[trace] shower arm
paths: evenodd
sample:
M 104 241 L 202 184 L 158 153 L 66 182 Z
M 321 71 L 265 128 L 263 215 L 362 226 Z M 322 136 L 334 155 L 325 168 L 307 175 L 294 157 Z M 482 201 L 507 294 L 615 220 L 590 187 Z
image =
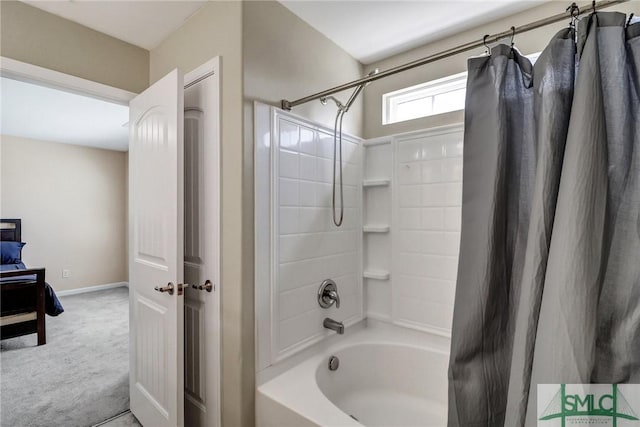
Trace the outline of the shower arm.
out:
M 568 19 L 573 19 L 572 10 L 570 10 L 499 33 L 447 49 L 420 59 L 391 68 L 380 72 L 374 75 L 369 75 L 363 78 L 349 82 L 297 100 L 291 101 L 284 99 L 281 102 L 281 108 L 285 110 L 290 111 L 293 107 L 318 99 L 327 98 L 331 95 L 352 88 L 415 68 L 435 62 L 468 51 L 478 48 L 483 47 L 485 42 L 494 43 L 504 38 L 510 38 L 516 35 Z M 604 0 L 594 4 L 582 5 L 579 10 L 591 11 L 595 11 L 618 4 L 627 2 L 631 0 Z
M 342 102 L 333 96 L 328 96 L 320 98 L 320 102 L 324 105 L 326 105 L 328 101 L 329 100 L 333 100 L 336 105 L 338 108 L 338 110 L 342 110 L 346 111 L 345 106 L 345 105 L 341 103 Z

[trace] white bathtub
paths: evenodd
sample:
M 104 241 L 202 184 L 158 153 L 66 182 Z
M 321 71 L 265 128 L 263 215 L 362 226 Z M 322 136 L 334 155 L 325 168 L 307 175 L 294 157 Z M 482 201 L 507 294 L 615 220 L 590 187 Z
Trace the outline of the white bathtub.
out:
M 259 386 L 257 393 L 257 424 L 262 427 L 353 426 L 415 426 L 446 427 L 447 403 L 447 373 L 449 341 L 445 338 L 393 326 L 378 322 L 369 321 L 367 326 L 358 328 L 308 351 L 312 355 L 302 362 Z M 337 356 L 340 362 L 339 368 L 333 372 L 327 368 L 330 356 Z

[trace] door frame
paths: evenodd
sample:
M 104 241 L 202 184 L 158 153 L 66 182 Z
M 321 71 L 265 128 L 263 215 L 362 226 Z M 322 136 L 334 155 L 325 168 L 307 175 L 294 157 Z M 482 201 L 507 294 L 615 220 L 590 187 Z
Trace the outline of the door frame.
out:
M 8 58 L 0 56 L 0 76 L 62 90 L 69 92 L 91 97 L 118 104 L 128 106 L 130 100 L 138 94 L 121 89 L 42 67 Z
M 213 362 L 207 357 L 206 369 L 214 369 L 216 396 L 213 403 L 214 407 L 207 409 L 216 411 L 216 424 L 209 427 L 219 427 L 221 423 L 221 355 L 220 347 L 221 341 L 221 313 L 220 309 L 221 277 L 221 181 L 221 91 L 222 79 L 221 75 L 220 56 L 216 56 L 193 70 L 184 74 L 184 85 L 185 89 L 213 75 L 217 76 L 217 90 L 212 96 L 212 100 L 218 107 L 218 114 L 210 118 L 216 126 L 216 141 L 212 141 L 216 146 L 217 156 L 216 169 L 219 177 L 218 181 L 217 196 L 214 202 L 216 206 L 215 210 L 219 213 L 215 226 L 215 234 L 213 243 L 218 252 L 217 268 L 213 280 L 214 284 L 213 303 L 215 325 L 206 325 L 207 329 L 215 330 L 215 341 L 211 347 L 214 349 Z
M 90 80 L 20 61 L 11 58 L 0 56 L 0 76 L 48 87 L 95 98 L 121 105 L 129 106 L 129 101 L 135 97 L 137 93 L 132 92 Z M 221 278 L 220 269 L 221 265 L 220 261 L 214 279 L 216 287 L 214 294 L 214 308 L 217 314 L 217 324 L 212 326 L 218 329 L 215 346 L 216 353 L 214 356 L 217 361 L 214 365 L 217 381 L 215 386 L 217 390 L 217 396 L 214 409 L 217 414 L 218 427 L 221 423 L 221 354 L 220 350 L 221 334 L 220 290 Z M 185 87 L 207 77 L 212 72 L 218 74 L 218 81 L 217 102 L 220 107 L 221 93 L 221 74 L 220 57 L 215 57 L 185 75 Z M 218 168 L 220 172 L 221 158 L 221 125 L 220 114 L 212 118 L 216 121 L 218 132 L 217 138 L 218 158 Z M 220 243 L 221 217 L 217 222 L 217 231 L 215 241 L 216 247 L 221 248 Z M 217 204 L 220 212 L 221 200 L 221 185 L 219 189 Z

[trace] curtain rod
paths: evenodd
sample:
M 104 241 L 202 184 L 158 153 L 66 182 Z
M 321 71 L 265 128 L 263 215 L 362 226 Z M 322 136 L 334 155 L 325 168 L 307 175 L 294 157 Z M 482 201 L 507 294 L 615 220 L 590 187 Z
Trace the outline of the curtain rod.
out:
M 489 36 L 479 40 L 469 42 L 431 55 L 411 62 L 382 71 L 376 74 L 352 81 L 294 101 L 289 101 L 284 98 L 281 102 L 281 108 L 285 110 L 290 111 L 293 107 L 318 99 L 358 86 L 412 69 L 421 66 L 447 58 L 482 46 L 486 43 L 493 43 L 497 42 L 501 39 L 533 30 L 545 26 L 568 19 L 572 17 L 572 9 L 570 6 L 566 12 L 557 14 L 522 26 Z M 604 0 L 597 3 L 596 2 L 580 7 L 581 12 L 593 11 L 629 1 L 630 0 Z

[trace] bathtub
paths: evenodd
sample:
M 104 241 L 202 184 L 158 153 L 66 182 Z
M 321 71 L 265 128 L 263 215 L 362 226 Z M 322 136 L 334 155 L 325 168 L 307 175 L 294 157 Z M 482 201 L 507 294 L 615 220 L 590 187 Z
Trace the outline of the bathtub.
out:
M 446 337 L 420 332 L 370 320 L 341 336 L 333 336 L 329 341 L 307 351 L 307 357 L 295 366 L 288 368 L 259 386 L 256 394 L 257 416 L 257 425 L 261 427 L 362 426 L 390 426 L 397 427 L 422 426 L 439 427 L 446 426 L 447 416 L 447 376 L 449 341 Z M 329 369 L 329 360 L 332 355 L 339 359 L 339 368 L 334 371 Z

